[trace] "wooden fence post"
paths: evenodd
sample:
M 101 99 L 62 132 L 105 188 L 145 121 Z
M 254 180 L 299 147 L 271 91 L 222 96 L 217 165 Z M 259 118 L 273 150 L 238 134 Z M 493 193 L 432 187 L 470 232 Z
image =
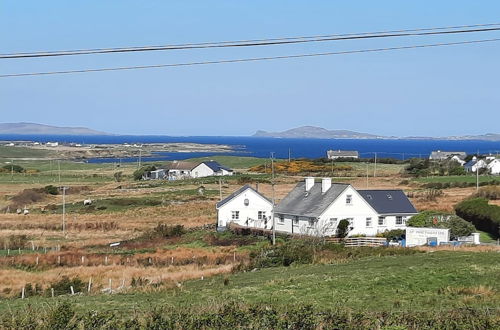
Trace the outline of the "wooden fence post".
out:
M 74 293 L 74 289 L 73 286 L 70 286 L 71 295 L 72 295 L 76 294 Z
M 57 259 L 58 266 L 59 265 L 61 264 L 61 256 L 58 256 Z
M 92 292 L 91 291 L 92 282 L 92 278 L 90 276 L 88 284 L 88 293 Z
M 105 265 L 108 265 L 108 256 L 105 256 Z
M 22 287 L 21 295 L 21 299 L 24 299 L 25 297 L 25 286 Z
M 39 262 L 39 258 L 37 255 L 36 260 L 36 266 L 38 266 Z
M 54 292 L 54 288 L 51 288 L 51 295 L 53 299 L 55 295 Z

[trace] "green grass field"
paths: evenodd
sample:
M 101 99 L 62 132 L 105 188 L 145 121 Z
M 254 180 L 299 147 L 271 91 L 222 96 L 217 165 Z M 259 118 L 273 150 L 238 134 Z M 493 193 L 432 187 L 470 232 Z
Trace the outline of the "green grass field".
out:
M 13 299 L 0 302 L 0 311 L 25 307 L 38 308 L 52 302 L 70 301 L 80 310 L 110 310 L 125 314 L 135 311 L 147 311 L 153 306 L 171 306 L 171 308 L 194 307 L 202 308 L 207 304 L 216 304 L 232 301 L 247 303 L 281 305 L 291 305 L 301 303 L 311 304 L 318 309 L 342 307 L 361 311 L 428 310 L 443 310 L 467 306 L 496 308 L 500 302 L 500 254 L 495 252 L 483 252 L 437 251 L 437 252 L 403 256 L 369 257 L 344 263 L 329 265 L 308 265 L 262 269 L 254 272 L 245 272 L 185 282 L 180 288 L 146 292 L 52 298 L 33 297 L 25 300 Z
M 53 152 L 49 150 L 33 149 L 25 147 L 0 146 L 0 161 L 4 162 L 5 161 L 9 161 L 13 158 L 41 158 L 48 157 L 54 154 Z
M 196 162 L 200 162 L 212 160 L 219 162 L 222 165 L 235 169 L 246 169 L 258 165 L 265 164 L 266 162 L 270 162 L 270 159 L 264 158 L 249 157 L 231 156 L 212 156 L 208 157 L 194 158 L 188 159 L 185 161 Z

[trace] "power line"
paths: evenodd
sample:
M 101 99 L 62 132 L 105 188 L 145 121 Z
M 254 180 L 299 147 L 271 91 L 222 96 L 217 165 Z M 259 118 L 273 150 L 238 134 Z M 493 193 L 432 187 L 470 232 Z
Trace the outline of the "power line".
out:
M 4 74 L 0 75 L 0 78 L 48 75 L 83 73 L 112 71 L 133 70 L 159 68 L 176 67 L 201 65 L 220 64 L 263 61 L 300 58 L 349 54 L 362 53 L 380 52 L 397 50 L 412 49 L 436 47 L 458 45 L 473 44 L 492 42 L 500 41 L 500 38 L 494 38 L 492 39 L 488 39 L 454 42 L 416 45 L 380 48 L 356 50 L 352 50 L 335 52 L 316 53 L 278 56 L 263 57 L 245 58 L 224 60 L 208 61 L 193 62 L 151 65 L 132 66 L 108 68 L 86 69 L 76 70 L 56 71 L 40 72 L 24 73 Z
M 306 36 L 282 38 L 232 41 L 197 43 L 170 45 L 148 46 L 113 48 L 107 48 L 53 51 L 48 51 L 25 53 L 20 53 L 0 54 L 0 59 L 10 59 L 63 56 L 118 53 L 155 51 L 197 49 L 216 48 L 243 47 L 266 46 L 305 43 L 363 39 L 420 36 L 485 32 L 500 31 L 499 23 L 493 23 L 487 24 L 452 27 L 439 27 L 419 29 L 372 32 L 327 35 L 319 36 Z

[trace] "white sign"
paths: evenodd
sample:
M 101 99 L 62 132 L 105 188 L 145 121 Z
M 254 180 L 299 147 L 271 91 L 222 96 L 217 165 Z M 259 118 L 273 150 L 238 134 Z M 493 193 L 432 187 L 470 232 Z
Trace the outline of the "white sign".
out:
M 435 240 L 438 245 L 442 242 L 447 242 L 450 240 L 449 229 L 433 228 L 406 227 L 406 247 L 425 245 L 427 244 L 429 238 Z

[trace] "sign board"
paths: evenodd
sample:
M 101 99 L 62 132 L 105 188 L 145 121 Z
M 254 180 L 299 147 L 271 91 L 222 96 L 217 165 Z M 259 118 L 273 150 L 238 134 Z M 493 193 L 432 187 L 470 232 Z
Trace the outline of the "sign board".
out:
M 433 228 L 406 227 L 406 246 L 408 247 L 426 245 L 430 241 L 435 241 L 438 245 L 442 242 L 447 242 L 450 240 L 449 229 Z

